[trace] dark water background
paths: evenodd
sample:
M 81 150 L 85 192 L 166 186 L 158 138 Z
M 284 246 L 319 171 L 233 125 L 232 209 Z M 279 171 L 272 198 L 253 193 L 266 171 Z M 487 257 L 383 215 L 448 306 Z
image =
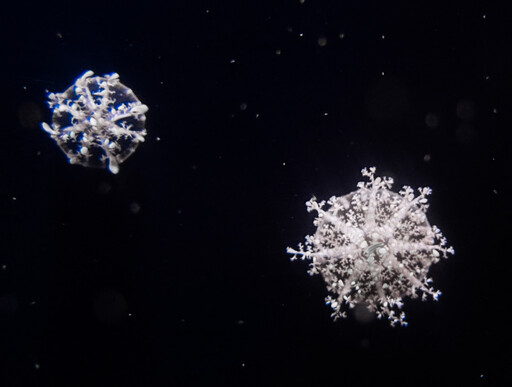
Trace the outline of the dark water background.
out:
M 484 2 L 415 2 L 275 1 L 210 1 L 62 3 L 20 1 L 1 4 L 2 83 L 0 161 L 0 386 L 373 386 L 384 382 L 402 385 L 504 385 L 511 380 L 510 287 L 510 145 L 506 136 L 511 122 L 511 34 L 504 8 Z M 396 185 L 429 186 L 434 190 L 428 215 L 455 248 L 457 255 L 431 268 L 435 287 L 443 292 L 439 302 L 406 301 L 408 328 L 392 328 L 384 321 L 359 322 L 353 317 L 334 323 L 323 300 L 327 293 L 320 277 L 308 277 L 306 263 L 291 263 L 285 250 L 314 232 L 313 215 L 306 212 L 304 202 L 314 195 L 321 199 L 354 191 L 362 167 L 376 165 L 378 173 L 394 177 Z M 122 166 L 119 174 L 73 166 L 38 124 L 51 119 L 45 91 L 62 92 L 89 68 L 99 75 L 116 72 L 148 108 L 146 141 Z

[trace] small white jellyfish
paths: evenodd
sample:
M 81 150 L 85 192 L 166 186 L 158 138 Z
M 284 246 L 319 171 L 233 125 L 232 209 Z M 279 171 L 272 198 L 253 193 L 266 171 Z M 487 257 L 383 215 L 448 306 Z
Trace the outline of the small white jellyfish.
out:
M 62 93 L 48 93 L 48 105 L 53 109 L 52 124 L 41 123 L 42 128 L 49 133 L 69 159 L 70 164 L 78 164 L 89 167 L 107 168 L 114 174 L 119 173 L 119 165 L 127 159 L 136 149 L 139 143 L 143 142 L 146 134 L 145 122 L 148 109 L 135 95 L 133 91 L 119 81 L 119 75 L 115 73 L 108 75 L 92 77 L 95 73 L 87 71 L 75 81 L 75 83 Z

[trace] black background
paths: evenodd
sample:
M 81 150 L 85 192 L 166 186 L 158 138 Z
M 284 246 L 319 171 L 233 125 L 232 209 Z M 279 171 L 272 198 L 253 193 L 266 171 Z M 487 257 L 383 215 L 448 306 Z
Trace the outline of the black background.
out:
M 512 67 L 510 18 L 498 2 L 433 2 L 427 1 L 246 1 L 90 2 L 6 2 L 1 5 L 2 84 L 0 161 L 0 386 L 252 386 L 461 385 L 504 385 L 511 381 L 510 286 L 510 155 L 511 93 L 508 78 Z M 308 277 L 306 262 L 291 263 L 285 250 L 314 232 L 313 215 L 306 212 L 304 204 L 313 194 L 322 199 L 355 191 L 362 167 L 377 166 L 377 174 L 394 177 L 397 191 L 402 185 L 433 187 L 428 219 L 440 227 L 457 254 L 431 268 L 435 287 L 443 292 L 439 302 L 405 301 L 408 328 L 391 328 L 386 321 L 358 322 L 351 312 L 346 320 L 333 322 L 323 301 L 326 293 L 321 277 Z M 51 121 L 45 91 L 62 92 L 89 68 L 99 75 L 114 72 L 148 106 L 146 142 L 121 166 L 119 174 L 69 165 L 65 156 L 39 125 Z

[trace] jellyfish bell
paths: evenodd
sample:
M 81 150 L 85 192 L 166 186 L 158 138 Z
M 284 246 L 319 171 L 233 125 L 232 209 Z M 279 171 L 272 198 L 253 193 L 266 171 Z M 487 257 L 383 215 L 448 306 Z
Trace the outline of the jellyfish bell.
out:
M 147 108 L 136 96 L 133 91 L 120 82 L 118 73 L 107 74 L 102 77 L 96 76 L 89 70 L 82 75 L 66 90 L 62 93 L 48 93 L 48 103 L 53 112 L 51 125 L 45 122 L 41 122 L 42 129 L 48 133 L 66 155 L 70 163 L 90 167 L 108 168 L 113 174 L 117 174 L 122 163 L 135 152 L 139 144 L 143 142 L 147 132 L 145 126 Z

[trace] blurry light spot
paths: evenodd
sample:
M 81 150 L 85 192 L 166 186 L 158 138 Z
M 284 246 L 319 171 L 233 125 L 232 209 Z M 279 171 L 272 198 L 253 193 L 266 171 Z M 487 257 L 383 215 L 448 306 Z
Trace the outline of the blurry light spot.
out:
M 0 297 L 0 316 L 14 316 L 16 313 L 18 309 L 19 301 L 18 303 L 18 298 L 14 295 L 7 294 Z
M 428 113 L 425 118 L 425 123 L 427 127 L 432 128 L 436 128 L 439 124 L 439 117 L 437 114 L 433 113 Z
M 140 204 L 136 202 L 132 202 L 130 205 L 130 211 L 132 214 L 136 214 L 140 212 L 141 208 Z
M 107 290 L 97 294 L 93 302 L 94 311 L 98 320 L 104 324 L 111 325 L 119 323 L 127 314 L 128 305 L 124 296 L 119 292 L 115 290 Z
M 474 129 L 472 125 L 466 124 L 462 124 L 457 128 L 456 132 L 456 136 L 457 140 L 459 143 L 468 145 L 474 141 L 476 134 Z
M 244 111 L 246 110 L 248 106 L 247 103 L 243 102 L 240 104 L 240 110 Z
M 98 192 L 103 195 L 107 194 L 111 191 L 112 187 L 110 183 L 106 182 L 101 182 L 98 187 Z
M 318 40 L 318 44 L 321 48 L 322 47 L 326 46 L 327 42 L 327 38 L 325 36 L 321 36 Z
M 429 154 L 425 154 L 424 156 L 424 160 L 425 162 L 429 162 L 431 159 L 431 155 Z
M 344 33 L 340 33 L 339 36 L 340 39 L 344 39 L 345 35 Z
M 373 312 L 369 311 L 365 304 L 359 304 L 355 306 L 354 311 L 354 316 L 357 321 L 361 323 L 367 323 L 371 321 L 375 318 L 375 314 Z
M 473 119 L 475 114 L 475 108 L 474 103 L 470 100 L 463 100 L 459 101 L 456 107 L 456 113 L 458 118 L 464 121 L 469 121 Z
M 39 127 L 40 122 L 43 118 L 41 109 L 34 103 L 30 102 L 25 102 L 19 107 L 18 112 L 18 118 L 20 125 L 24 128 L 34 128 Z

